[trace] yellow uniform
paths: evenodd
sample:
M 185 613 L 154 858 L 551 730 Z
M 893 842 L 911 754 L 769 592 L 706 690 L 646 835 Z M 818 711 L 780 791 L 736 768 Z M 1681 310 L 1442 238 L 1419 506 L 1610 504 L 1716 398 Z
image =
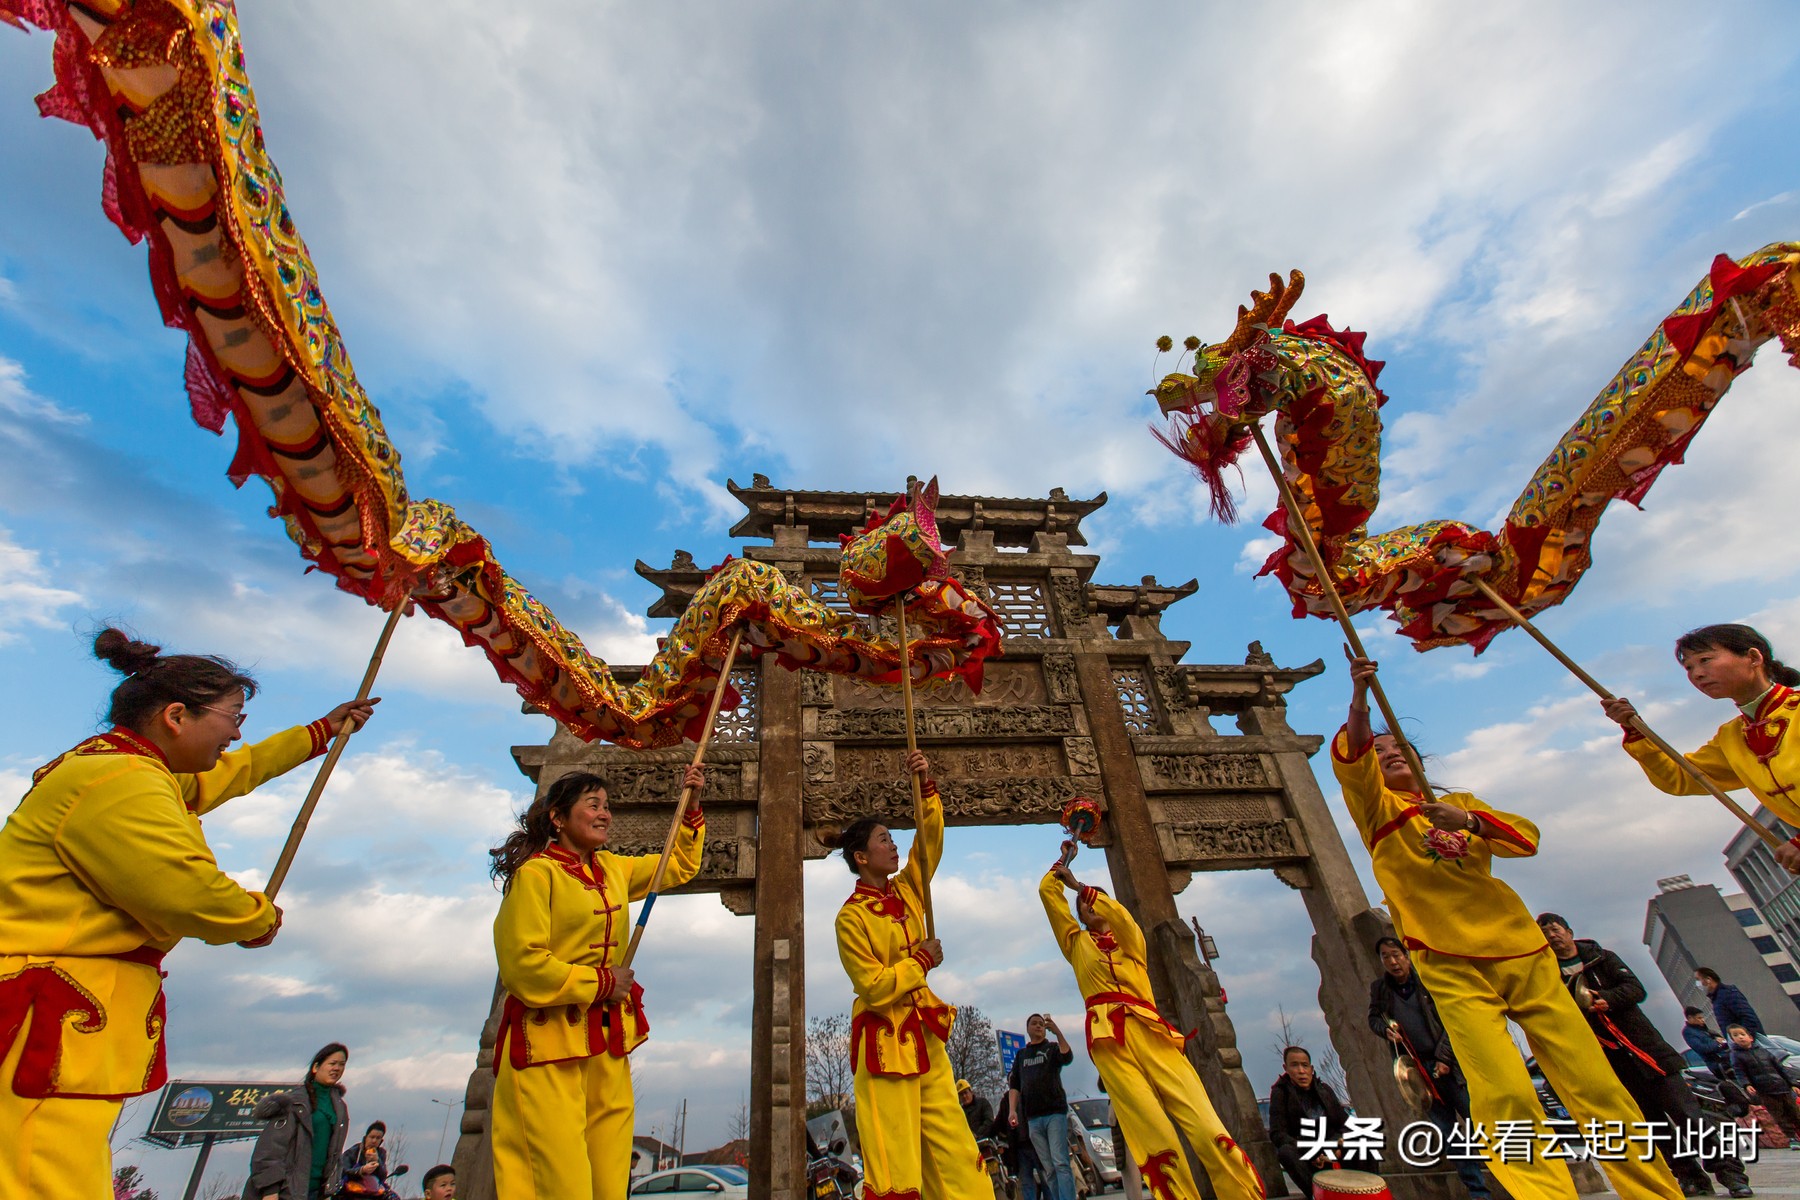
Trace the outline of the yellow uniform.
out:
M 1800 722 L 1800 691 L 1775 684 L 1757 706 L 1754 716 L 1740 716 L 1724 724 L 1710 741 L 1687 757 L 1722 790 L 1748 789 L 1771 811 L 1792 826 L 1800 827 L 1800 734 L 1793 731 Z M 1671 795 L 1702 795 L 1707 793 L 1653 743 L 1632 731 L 1627 732 L 1624 745 L 1656 787 Z
M 34 773 L 33 786 L 0 829 L 0 1147 L 0 1196 L 111 1197 L 109 1134 L 124 1099 L 155 1090 L 166 1082 L 161 958 L 184 937 L 218 944 L 267 938 L 275 928 L 274 908 L 262 894 L 245 891 L 220 870 L 202 834 L 199 816 L 292 768 L 325 748 L 326 729 L 322 720 L 225 754 L 203 775 L 174 774 L 153 745 L 120 728 L 88 740 Z
M 1543 934 L 1515 892 L 1490 874 L 1491 858 L 1535 856 L 1539 835 L 1531 821 L 1493 808 L 1470 794 L 1456 793 L 1442 799 L 1481 816 L 1480 833 L 1437 831 L 1422 813 L 1418 793 L 1402 795 L 1387 788 L 1370 745 L 1351 757 L 1346 732 L 1340 731 L 1333 743 L 1333 764 L 1347 804 L 1370 855 L 1397 933 L 1410 949 L 1470 1083 L 1471 1116 L 1483 1135 L 1492 1140 L 1513 1122 L 1535 1123 L 1546 1136 L 1545 1116 L 1529 1074 L 1507 1030 L 1508 1017 L 1522 1028 L 1547 1079 L 1577 1122 L 1639 1122 L 1644 1117 L 1616 1076 L 1566 986 Z M 1528 1161 L 1490 1153 L 1489 1167 L 1516 1200 L 1575 1200 L 1574 1184 L 1564 1166 L 1540 1153 L 1545 1141 L 1537 1140 Z M 1679 1199 L 1681 1190 L 1661 1158 L 1645 1163 L 1633 1155 L 1603 1165 L 1624 1200 Z
M 935 784 L 924 784 L 922 820 L 904 866 L 883 891 L 860 882 L 838 913 L 835 929 L 840 958 L 854 989 L 851 1046 L 857 1125 L 864 1171 L 864 1200 L 920 1200 L 921 1190 L 933 1200 L 991 1200 L 992 1189 L 960 1103 L 944 1045 L 954 1024 L 955 1010 L 932 993 L 925 979 L 932 962 L 923 947 L 922 893 L 942 854 L 943 808 Z
M 1162 1018 L 1152 1001 L 1143 933 L 1125 907 L 1097 888 L 1085 887 L 1080 895 L 1111 928 L 1102 936 L 1084 930 L 1070 914 L 1060 879 L 1048 872 L 1040 885 L 1040 897 L 1062 953 L 1073 968 L 1085 1001 L 1087 1045 L 1152 1200 L 1199 1200 L 1200 1193 L 1177 1138 L 1177 1126 L 1185 1134 L 1222 1200 L 1260 1200 L 1267 1193 L 1253 1164 L 1226 1131 L 1184 1051 L 1186 1038 Z
M 659 854 L 625 857 L 599 850 L 586 862 L 554 843 L 525 862 L 513 877 L 495 921 L 494 936 L 501 984 L 507 993 L 495 1051 L 492 1141 L 496 1193 L 508 1200 L 624 1200 L 629 1182 L 634 1106 L 628 1055 L 646 1039 L 649 1027 L 637 984 L 623 1002 L 606 1001 L 615 986 L 611 965 L 621 960 L 630 935 L 628 902 L 647 897 Z M 704 842 L 704 819 L 696 805 L 689 809 L 675 843 L 661 887 L 679 887 L 698 873 Z

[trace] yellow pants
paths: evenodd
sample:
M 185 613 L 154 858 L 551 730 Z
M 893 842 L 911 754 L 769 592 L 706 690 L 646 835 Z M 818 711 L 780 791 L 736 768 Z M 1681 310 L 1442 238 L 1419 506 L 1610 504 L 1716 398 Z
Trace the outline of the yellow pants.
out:
M 26 1041 L 21 1031 L 0 1067 L 0 1148 L 0 1197 L 67 1197 L 71 1200 L 110 1200 L 112 1196 L 110 1134 L 123 1104 L 120 1100 L 26 1099 L 13 1093 L 13 1073 Z
M 602 1055 L 517 1069 L 505 1061 L 497 1062 L 492 1107 L 492 1149 L 496 1195 L 513 1200 L 625 1200 L 630 1179 L 634 1107 L 628 1059 Z
M 956 1092 L 954 1075 L 941 1042 L 928 1035 L 928 1070 L 924 1075 L 901 1078 L 873 1076 L 861 1065 L 855 1076 L 856 1121 L 864 1173 L 863 1200 L 921 1200 L 921 1193 L 932 1200 L 993 1200 L 993 1190 Z
M 1503 960 L 1474 960 L 1419 949 L 1413 956 L 1469 1083 L 1472 1120 L 1492 1141 L 1501 1121 L 1530 1121 L 1543 1130 L 1545 1115 L 1525 1065 L 1506 1027 L 1508 1018 L 1521 1027 L 1544 1075 L 1577 1123 L 1585 1129 L 1588 1121 L 1629 1123 L 1643 1120 L 1642 1114 L 1613 1071 L 1588 1024 L 1565 987 L 1554 955 L 1547 947 L 1533 955 Z M 1542 1156 L 1542 1140 L 1533 1145 L 1531 1160 L 1503 1162 L 1491 1151 L 1487 1166 L 1516 1200 L 1576 1200 L 1573 1182 L 1563 1162 Z M 1623 1200 L 1680 1200 L 1681 1189 L 1663 1160 L 1639 1161 L 1640 1142 L 1624 1159 L 1605 1159 L 1600 1165 Z
M 1177 1136 L 1177 1128 L 1186 1135 L 1221 1200 L 1261 1200 L 1266 1194 L 1257 1170 L 1224 1128 L 1194 1068 L 1167 1032 L 1134 1018 L 1124 1021 L 1124 1045 L 1109 1038 L 1095 1041 L 1091 1052 L 1124 1137 L 1144 1176 L 1144 1192 L 1152 1200 L 1200 1200 L 1201 1195 Z M 1122 1162 L 1127 1147 L 1115 1145 L 1115 1157 Z

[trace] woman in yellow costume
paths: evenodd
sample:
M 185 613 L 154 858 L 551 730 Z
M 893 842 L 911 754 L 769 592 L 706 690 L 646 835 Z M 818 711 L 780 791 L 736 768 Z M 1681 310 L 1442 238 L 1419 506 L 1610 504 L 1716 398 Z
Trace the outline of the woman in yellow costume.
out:
M 633 970 L 619 964 L 629 941 L 628 903 L 648 895 L 659 854 L 625 857 L 605 851 L 612 819 L 603 778 L 576 770 L 559 778 L 519 816 L 518 828 L 491 854 L 491 871 L 505 891 L 493 929 L 500 979 L 506 993 L 495 1051 L 492 1142 L 496 1194 L 511 1200 L 624 1200 L 629 1183 L 634 1107 L 628 1055 L 646 1040 L 649 1026 Z M 698 873 L 704 841 L 704 818 L 696 799 L 683 818 L 661 886 L 676 888 Z M 697 797 L 704 785 L 704 770 L 690 765 L 683 780 Z
M 161 961 L 183 937 L 256 947 L 272 942 L 281 912 L 260 893 L 246 891 L 220 870 L 202 833 L 199 817 L 324 751 L 333 733 L 366 722 L 375 700 L 340 705 L 327 716 L 234 751 L 247 702 L 257 688 L 251 677 L 220 658 L 169 654 L 108 628 L 95 639 L 94 654 L 127 676 L 111 694 L 109 732 L 87 740 L 33 773 L 33 785 L 0 829 L 0 1148 L 0 1197 L 66 1196 L 102 1200 L 112 1195 L 109 1138 L 124 1099 L 159 1089 L 167 1079 Z
M 1748 789 L 1759 801 L 1789 825 L 1800 828 L 1800 732 L 1800 672 L 1776 659 L 1768 640 L 1749 625 L 1725 624 L 1695 629 L 1676 640 L 1675 655 L 1694 687 L 1709 698 L 1731 700 L 1740 714 L 1722 725 L 1711 740 L 1687 757 L 1723 790 Z M 1628 699 L 1602 701 L 1604 712 L 1625 729 L 1625 747 L 1657 788 L 1672 795 L 1706 794 L 1683 770 L 1632 727 L 1636 711 Z M 1800 838 L 1776 850 L 1775 858 L 1791 873 L 1800 873 Z
M 1333 742 L 1333 763 L 1348 808 L 1368 849 L 1397 933 L 1409 950 L 1470 1081 L 1472 1121 L 1488 1141 L 1489 1168 L 1516 1200 L 1576 1200 L 1568 1169 L 1545 1155 L 1545 1116 L 1530 1076 L 1507 1029 L 1508 1018 L 1522 1029 L 1546 1077 L 1577 1122 L 1621 1122 L 1627 1132 L 1643 1115 L 1618 1080 L 1562 979 L 1557 959 L 1520 897 L 1491 874 L 1491 858 L 1536 855 L 1539 835 L 1533 823 L 1460 792 L 1426 800 L 1393 736 L 1371 734 L 1367 693 L 1378 666 L 1370 659 L 1351 659 L 1353 694 L 1346 723 Z M 1682 1190 L 1660 1158 L 1647 1163 L 1632 1154 L 1603 1164 L 1615 1189 L 1626 1200 L 1679 1199 Z M 1492 1144 L 1505 1128 L 1537 1128 L 1528 1158 L 1501 1157 Z
M 1044 877 L 1038 890 L 1060 950 L 1073 968 L 1085 1001 L 1087 1045 L 1128 1145 L 1137 1157 L 1146 1193 L 1154 1200 L 1199 1200 L 1201 1195 L 1176 1135 L 1177 1126 L 1188 1138 L 1221 1200 L 1262 1200 L 1266 1193 L 1258 1171 L 1222 1124 L 1184 1050 L 1186 1038 L 1163 1018 L 1152 1001 L 1143 932 L 1125 908 L 1098 888 L 1081 884 L 1066 865 L 1058 863 Z M 1074 889 L 1080 924 L 1071 916 L 1062 888 Z
M 838 913 L 835 928 L 840 958 L 854 990 L 851 1047 L 857 1125 L 864 1171 L 863 1200 L 921 1200 L 921 1192 L 932 1200 L 991 1200 L 992 1188 L 962 1109 L 945 1047 L 956 1012 L 931 992 L 926 974 L 944 961 L 941 942 L 925 937 L 921 897 L 943 852 L 943 806 L 924 755 L 915 750 L 907 755 L 906 769 L 922 778 L 922 817 L 904 869 L 887 825 L 875 818 L 860 818 L 827 843 L 840 851 L 859 883 Z

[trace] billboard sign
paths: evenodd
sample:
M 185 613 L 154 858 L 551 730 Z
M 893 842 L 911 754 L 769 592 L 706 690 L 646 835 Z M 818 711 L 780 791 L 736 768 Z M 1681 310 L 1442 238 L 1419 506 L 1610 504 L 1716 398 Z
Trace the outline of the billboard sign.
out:
M 253 1118 L 252 1113 L 258 1102 L 268 1095 L 293 1090 L 297 1086 L 293 1081 L 273 1082 L 225 1082 L 176 1080 L 168 1083 L 159 1098 L 145 1134 L 148 1139 L 168 1146 L 189 1145 L 208 1135 L 219 1141 L 253 1138 L 260 1133 L 263 1123 Z
M 996 1034 L 1001 1061 L 1002 1076 L 1010 1076 L 1014 1060 L 1017 1054 L 1027 1043 L 1027 1037 L 1023 1034 L 1000 1030 Z

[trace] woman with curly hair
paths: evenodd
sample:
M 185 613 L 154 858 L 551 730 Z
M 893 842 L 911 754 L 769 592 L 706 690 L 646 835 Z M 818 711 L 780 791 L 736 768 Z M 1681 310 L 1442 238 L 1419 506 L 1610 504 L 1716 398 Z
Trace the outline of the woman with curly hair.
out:
M 1729 700 L 1739 711 L 1706 744 L 1687 756 L 1714 783 L 1723 790 L 1747 789 L 1765 806 L 1791 826 L 1800 826 L 1800 714 L 1800 671 L 1777 659 L 1768 640 L 1754 628 L 1736 623 L 1698 628 L 1677 638 L 1674 654 L 1693 686 L 1711 699 Z M 1706 791 L 1634 727 L 1636 712 L 1630 700 L 1618 698 L 1601 702 L 1606 715 L 1624 728 L 1624 746 L 1657 788 L 1671 795 L 1702 795 Z M 1800 846 L 1791 842 L 1777 850 L 1774 857 L 1791 873 L 1800 873 Z
M 942 943 L 926 936 L 921 899 L 943 851 L 943 806 L 924 755 L 915 749 L 906 756 L 906 771 L 922 777 L 922 817 L 904 868 L 886 823 L 867 816 L 821 841 L 840 852 L 858 883 L 835 920 L 839 956 L 854 989 L 851 1047 L 857 1126 L 863 1160 L 865 1200 L 919 1200 L 922 1192 L 936 1200 L 980 1200 L 993 1194 L 957 1093 L 956 1077 L 945 1051 L 956 1010 L 936 996 L 926 982 L 927 973 L 943 962 Z
M 232 751 L 257 684 L 234 664 L 211 656 L 173 655 L 107 628 L 94 641 L 94 654 L 125 676 L 111 695 L 108 732 L 88 739 L 34 772 L 32 787 L 0 829 L 0 1143 L 0 1196 L 111 1196 L 110 1133 L 124 1099 L 154 1091 L 166 1081 L 161 962 L 182 938 L 257 947 L 270 944 L 280 924 L 280 911 L 262 894 L 243 889 L 220 869 L 203 835 L 200 817 L 323 752 L 336 732 L 364 724 L 377 700 L 347 702 L 315 721 Z
M 606 851 L 612 819 L 603 778 L 577 770 L 559 777 L 528 807 L 503 845 L 490 851 L 492 874 L 505 891 L 493 929 L 500 979 L 506 994 L 494 1057 L 495 1085 L 492 1105 L 494 1178 L 497 1194 L 515 1200 L 624 1200 L 629 1182 L 634 1109 L 628 1055 L 647 1038 L 648 1024 L 633 969 L 619 965 L 629 940 L 628 902 L 648 895 L 659 854 L 625 857 Z M 696 798 L 705 784 L 702 767 L 689 765 L 683 781 L 696 797 L 682 820 L 662 886 L 669 889 L 690 881 L 700 869 L 705 823 Z
M 1642 1113 L 1618 1080 L 1566 986 L 1543 932 L 1515 892 L 1491 874 L 1492 858 L 1536 855 L 1539 832 L 1529 820 L 1496 809 L 1465 791 L 1426 798 L 1395 737 L 1371 732 L 1367 695 L 1378 664 L 1362 657 L 1350 661 L 1353 694 L 1346 722 L 1333 741 L 1332 762 L 1347 806 L 1369 853 L 1395 926 L 1436 1006 L 1471 1086 L 1471 1115 L 1478 1130 L 1491 1140 L 1505 1128 L 1536 1128 L 1538 1147 L 1554 1143 L 1533 1082 L 1506 1026 L 1509 1019 L 1522 1028 L 1544 1074 L 1577 1122 L 1642 1122 Z M 1548 1155 L 1492 1155 L 1487 1166 L 1516 1200 L 1575 1200 L 1575 1187 L 1566 1167 Z M 1664 1162 L 1628 1155 L 1605 1163 L 1613 1188 L 1626 1200 L 1678 1200 L 1682 1191 Z

